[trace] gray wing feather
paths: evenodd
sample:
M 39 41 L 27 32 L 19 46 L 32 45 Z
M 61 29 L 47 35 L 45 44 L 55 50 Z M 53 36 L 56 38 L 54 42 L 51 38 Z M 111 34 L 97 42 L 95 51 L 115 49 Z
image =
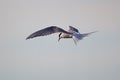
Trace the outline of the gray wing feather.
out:
M 79 32 L 79 30 L 71 26 L 69 26 L 69 32 Z
M 99 31 L 94 31 L 92 32 L 82 34 L 83 37 L 86 37 L 93 33 L 95 33 Z
M 49 35 L 55 33 L 60 32 L 68 34 L 72 34 L 58 27 L 54 26 L 51 26 L 40 30 L 33 33 L 25 39 L 28 39 L 40 36 L 44 36 Z

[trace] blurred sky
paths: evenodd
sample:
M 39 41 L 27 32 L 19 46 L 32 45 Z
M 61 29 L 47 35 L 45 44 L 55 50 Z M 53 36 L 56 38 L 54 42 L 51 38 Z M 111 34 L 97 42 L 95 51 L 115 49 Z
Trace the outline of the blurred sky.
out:
M 120 80 L 120 0 L 0 0 L 0 80 Z M 89 36 L 78 42 L 77 47 L 74 43 L 72 39 L 61 40 L 60 42 L 57 41 L 58 37 L 58 34 L 53 34 L 49 36 L 36 38 L 29 40 L 24 40 L 27 36 L 36 31 L 46 27 L 50 26 L 55 25 L 67 30 L 69 25 L 74 26 L 79 29 L 81 33 L 89 32 L 97 30 L 100 31 Z

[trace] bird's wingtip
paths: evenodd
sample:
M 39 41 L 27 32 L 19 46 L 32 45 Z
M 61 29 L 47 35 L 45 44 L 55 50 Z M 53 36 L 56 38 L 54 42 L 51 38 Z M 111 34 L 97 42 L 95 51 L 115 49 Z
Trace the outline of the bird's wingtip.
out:
M 32 38 L 33 37 L 29 36 L 25 39 L 27 40 Z
M 28 38 L 27 36 L 26 40 L 30 39 Z
M 97 31 L 93 31 L 92 33 L 100 32 L 99 31 L 95 30 Z

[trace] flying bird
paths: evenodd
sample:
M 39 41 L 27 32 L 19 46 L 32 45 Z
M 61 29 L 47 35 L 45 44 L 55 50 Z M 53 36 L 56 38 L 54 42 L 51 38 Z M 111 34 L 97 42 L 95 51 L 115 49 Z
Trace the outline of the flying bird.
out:
M 37 31 L 33 33 L 26 38 L 26 40 L 29 39 L 36 37 L 42 36 L 46 36 L 54 33 L 59 33 L 59 37 L 58 41 L 63 38 L 72 38 L 74 41 L 76 45 L 78 41 L 84 39 L 82 38 L 86 37 L 91 34 L 96 32 L 98 31 L 95 31 L 88 33 L 81 34 L 78 29 L 75 28 L 71 26 L 69 26 L 69 30 L 67 31 L 63 29 L 56 26 L 51 26 L 46 28 L 45 28 Z

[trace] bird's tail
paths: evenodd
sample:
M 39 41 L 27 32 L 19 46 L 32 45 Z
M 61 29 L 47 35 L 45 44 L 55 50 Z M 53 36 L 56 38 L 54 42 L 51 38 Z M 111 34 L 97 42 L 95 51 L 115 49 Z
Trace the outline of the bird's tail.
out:
M 74 42 L 77 46 L 77 42 L 82 39 L 82 35 L 80 33 L 76 33 L 72 35 L 74 36 L 72 37 L 74 41 Z

